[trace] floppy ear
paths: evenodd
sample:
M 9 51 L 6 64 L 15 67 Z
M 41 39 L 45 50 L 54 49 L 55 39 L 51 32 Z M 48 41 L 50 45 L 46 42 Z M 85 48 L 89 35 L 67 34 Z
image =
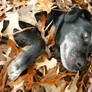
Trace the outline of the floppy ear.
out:
M 65 12 L 62 11 L 59 7 L 59 5 L 58 7 L 55 3 L 52 7 L 52 8 L 51 12 L 47 15 L 47 19 L 46 24 L 49 24 L 53 19 L 53 23 L 56 27 L 56 32 L 57 30 L 57 29 L 60 27 L 58 26 L 62 24 Z M 53 7 L 54 7 L 54 8 L 53 9 Z
M 89 11 L 84 9 L 81 9 L 81 13 L 80 17 L 81 17 L 89 21 L 91 20 L 91 15 Z
M 78 8 L 72 8 L 71 11 L 67 12 L 64 19 L 65 22 L 73 22 L 74 21 L 79 17 L 80 13 L 80 9 Z
M 54 22 L 54 23 L 58 21 L 58 17 L 64 13 L 59 7 L 58 5 L 54 4 L 52 7 L 51 11 L 47 16 L 47 18 L 51 20 L 52 18 Z
M 84 19 L 89 20 L 91 19 L 91 15 L 90 14 L 87 10 L 83 9 L 76 8 L 72 8 L 71 11 L 67 12 L 64 19 L 65 22 L 73 22 L 78 18 L 80 17 Z
M 57 17 L 61 15 L 61 9 L 56 5 L 58 4 L 54 4 L 52 7 L 51 11 L 48 15 L 46 11 L 43 11 L 35 13 L 35 17 L 38 22 L 40 20 L 41 22 L 41 14 L 44 14 L 46 16 L 47 22 L 52 19 L 55 21 L 56 21 Z
M 41 14 L 44 14 L 46 17 L 46 22 L 45 27 L 47 27 L 50 23 L 52 24 L 50 25 L 50 28 L 53 23 L 54 25 L 55 24 L 58 29 L 58 27 L 57 26 L 62 22 L 58 23 L 57 23 L 60 15 L 61 15 L 65 12 L 61 11 L 61 10 L 55 3 L 52 7 L 51 11 L 48 15 L 46 11 L 39 12 L 35 14 L 36 20 L 39 21 L 40 20 L 41 22 Z M 51 22 L 52 20 L 54 22 L 51 23 Z M 47 31 L 49 29 L 48 27 Z

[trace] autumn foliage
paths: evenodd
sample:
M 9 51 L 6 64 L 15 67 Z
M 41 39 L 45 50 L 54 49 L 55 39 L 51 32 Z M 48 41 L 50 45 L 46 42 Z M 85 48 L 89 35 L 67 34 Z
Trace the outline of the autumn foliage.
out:
M 46 52 L 48 53 L 45 53 L 37 58 L 38 59 L 34 61 L 35 63 L 26 70 L 24 72 L 26 73 L 24 73 L 15 81 L 14 82 L 9 80 L 7 73 L 7 68 L 10 63 L 22 52 L 22 53 L 26 50 L 23 48 L 20 49 L 16 47 L 16 41 L 15 43 L 14 39 L 9 39 L 7 44 L 5 45 L 0 45 L 0 92 L 19 92 L 24 91 L 22 92 L 27 92 L 30 90 L 33 92 L 92 92 L 92 62 L 91 55 L 89 58 L 88 56 L 90 64 L 86 70 L 82 72 L 72 73 L 69 72 L 63 68 L 59 59 L 55 58 L 53 54 L 51 53 L 50 49 L 51 47 L 54 52 L 54 47 L 53 47 L 55 43 L 54 39 L 53 34 L 55 34 L 55 28 L 56 27 L 52 26 L 51 30 L 48 31 L 48 35 L 46 36 L 44 35 L 46 30 L 43 28 L 45 28 L 46 16 L 43 14 L 41 14 L 42 21 L 40 21 L 34 24 L 38 27 L 38 28 L 41 33 L 42 38 L 45 40 L 46 44 Z M 69 11 L 71 8 L 76 7 L 83 8 L 87 9 L 92 15 L 92 1 L 90 0 L 36 0 L 2 0 L 1 2 L 0 0 L 0 4 L 2 4 L 2 6 L 0 6 L 0 22 L 4 20 L 6 18 L 7 6 L 10 5 L 13 9 L 12 13 L 13 12 L 18 12 L 20 11 L 15 8 L 21 5 L 26 6 L 24 5 L 28 6 L 30 2 L 31 3 L 33 8 L 33 12 L 42 11 L 47 11 L 48 14 L 51 10 L 51 6 L 55 3 L 64 11 Z M 2 38 L 2 36 L 10 36 L 15 34 L 4 34 L 0 33 L 0 37 Z M 25 17 L 26 18 L 22 18 L 22 12 L 21 14 L 21 19 L 25 19 L 27 22 L 27 18 L 26 16 L 29 16 L 30 18 L 30 12 L 29 15 L 25 15 Z M 3 48 L 4 47 L 6 48 Z

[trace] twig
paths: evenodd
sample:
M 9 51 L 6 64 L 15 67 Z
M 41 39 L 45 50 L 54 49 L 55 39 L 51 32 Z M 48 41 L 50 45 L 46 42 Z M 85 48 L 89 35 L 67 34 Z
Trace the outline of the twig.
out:
M 29 27 L 25 28 L 22 30 L 16 32 L 12 34 L 4 34 L 0 35 L 0 37 L 4 36 L 5 37 L 9 36 L 13 36 L 19 33 L 26 31 L 30 29 L 30 30 L 34 28 L 35 27 Z
M 52 20 L 45 29 L 45 31 L 48 29 L 53 22 L 53 20 Z

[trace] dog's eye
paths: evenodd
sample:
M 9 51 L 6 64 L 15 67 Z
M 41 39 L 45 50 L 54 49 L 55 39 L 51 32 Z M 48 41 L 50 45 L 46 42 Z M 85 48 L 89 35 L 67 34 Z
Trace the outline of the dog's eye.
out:
M 89 35 L 86 31 L 84 34 L 83 32 L 83 38 L 85 42 L 88 42 L 89 40 Z

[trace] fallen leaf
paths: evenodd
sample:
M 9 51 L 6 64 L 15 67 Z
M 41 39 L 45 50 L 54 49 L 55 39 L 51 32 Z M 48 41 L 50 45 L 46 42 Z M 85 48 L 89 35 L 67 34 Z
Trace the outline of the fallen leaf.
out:
M 8 45 L 7 43 L 8 47 L 12 48 L 11 49 L 11 53 L 9 53 L 10 57 L 12 58 L 17 57 L 19 53 L 19 49 L 16 47 L 16 43 L 10 39 L 8 41 Z M 15 56 L 14 54 L 15 52 Z
M 65 89 L 65 92 L 77 92 L 78 89 L 76 83 L 77 85 L 77 83 L 79 79 L 79 72 L 76 73 L 78 74 L 76 74 L 74 79 L 73 79 L 72 83 L 68 85 Z
M 50 60 L 48 60 L 47 58 L 43 61 L 45 62 L 38 62 L 40 63 L 36 62 L 37 68 L 38 69 L 43 66 L 46 66 L 47 70 L 54 68 L 57 64 L 57 60 L 54 58 L 53 58 Z
M 33 77 L 36 73 L 37 72 L 33 69 L 37 67 L 35 66 L 31 66 L 28 70 L 28 72 L 24 79 L 25 80 L 24 83 L 25 81 L 25 86 L 28 91 L 31 87 L 33 83 Z
M 22 6 L 18 11 L 19 16 L 19 20 L 22 21 L 29 23 L 33 25 L 36 25 L 37 23 L 36 19 L 35 18 L 34 13 L 35 13 L 33 5 L 32 4 L 27 6 Z
M 49 0 L 37 0 L 37 3 L 35 9 L 37 11 L 47 11 L 49 13 L 51 10 L 51 6 L 55 3 L 53 3 Z
M 21 78 L 16 81 L 17 82 L 11 83 L 11 86 L 14 88 L 10 91 L 13 92 L 17 92 L 19 89 L 23 92 L 25 92 L 24 87 L 24 82 Z

